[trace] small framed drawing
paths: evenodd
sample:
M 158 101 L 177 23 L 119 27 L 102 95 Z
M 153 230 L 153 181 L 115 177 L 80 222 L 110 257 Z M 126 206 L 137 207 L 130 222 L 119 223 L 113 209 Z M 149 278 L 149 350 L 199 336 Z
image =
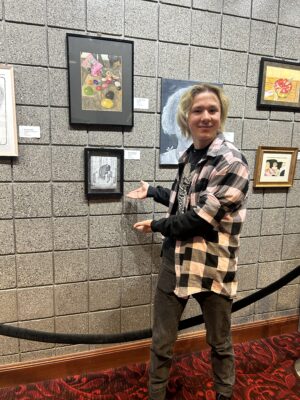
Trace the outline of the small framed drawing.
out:
M 89 147 L 84 149 L 85 153 L 85 190 L 87 198 L 106 197 L 116 198 L 122 196 L 123 192 L 124 158 L 124 151 L 121 149 L 110 149 Z
M 279 60 L 266 58 L 262 58 L 260 63 L 259 82 L 258 88 L 257 107 L 259 109 L 270 109 L 286 111 L 300 111 L 300 63 Z
M 18 143 L 16 121 L 15 94 L 14 87 L 14 76 L 13 67 L 8 65 L 4 65 L 0 64 L 0 157 L 11 157 L 18 156 Z
M 257 150 L 256 157 L 256 161 L 254 173 L 254 187 L 291 187 L 293 183 L 297 159 L 298 148 L 271 147 L 260 146 Z
M 69 98 L 70 110 L 69 115 L 71 124 L 110 125 L 133 126 L 133 41 L 94 37 L 84 35 L 72 34 L 67 34 L 68 67 L 69 77 Z

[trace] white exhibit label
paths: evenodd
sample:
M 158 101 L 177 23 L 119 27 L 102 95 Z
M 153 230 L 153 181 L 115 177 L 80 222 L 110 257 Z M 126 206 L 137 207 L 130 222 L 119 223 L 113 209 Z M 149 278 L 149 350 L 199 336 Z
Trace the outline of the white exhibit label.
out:
M 19 137 L 28 138 L 40 138 L 40 127 L 38 126 L 19 126 Z
M 232 143 L 234 143 L 234 132 L 223 132 L 223 134 L 226 140 Z
M 125 150 L 124 154 L 124 158 L 126 159 L 133 160 L 139 160 L 140 158 L 140 151 L 136 150 Z
M 149 99 L 147 98 L 134 98 L 134 109 L 139 109 L 148 110 L 149 108 Z

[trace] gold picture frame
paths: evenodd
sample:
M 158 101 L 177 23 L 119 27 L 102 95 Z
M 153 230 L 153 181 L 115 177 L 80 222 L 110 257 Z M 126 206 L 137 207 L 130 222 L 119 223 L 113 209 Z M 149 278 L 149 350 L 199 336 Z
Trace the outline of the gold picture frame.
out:
M 298 148 L 290 147 L 277 147 L 259 146 L 257 150 L 254 174 L 254 187 L 262 188 L 263 187 L 292 187 L 295 173 L 297 158 Z

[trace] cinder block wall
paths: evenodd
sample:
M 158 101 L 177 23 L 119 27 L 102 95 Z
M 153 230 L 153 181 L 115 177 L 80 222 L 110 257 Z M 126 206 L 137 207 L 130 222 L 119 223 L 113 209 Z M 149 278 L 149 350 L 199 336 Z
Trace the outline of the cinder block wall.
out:
M 14 65 L 18 125 L 41 126 L 41 139 L 19 139 L 20 156 L 16 159 L 0 159 L 0 322 L 46 331 L 86 333 L 116 333 L 151 327 L 151 306 L 159 263 L 160 236 L 139 234 L 131 228 L 135 221 L 163 214 L 165 210 L 148 200 L 138 204 L 124 198 L 119 201 L 87 201 L 84 195 L 83 149 L 88 145 L 138 149 L 141 153 L 141 160 L 125 160 L 125 192 L 136 187 L 140 180 L 169 185 L 175 174 L 175 169 L 159 168 L 158 161 L 160 105 L 160 78 L 222 82 L 232 102 L 226 130 L 235 132 L 235 144 L 244 151 L 253 173 L 256 149 L 259 145 L 300 146 L 300 113 L 256 111 L 259 60 L 263 56 L 299 61 L 300 49 L 300 2 L 290 0 L 115 0 L 44 0 L 32 1 L 0 0 L 0 62 Z M 131 39 L 135 41 L 134 76 L 134 97 L 149 98 L 149 111 L 135 110 L 135 124 L 132 130 L 118 128 L 93 130 L 72 128 L 68 123 L 68 106 L 66 40 L 67 32 Z M 244 297 L 271 283 L 300 263 L 300 172 L 298 163 L 294 186 L 290 189 L 251 190 L 248 215 L 241 242 L 239 277 L 239 298 Z M 234 324 L 299 313 L 299 278 L 270 296 L 233 315 Z M 7 363 L 45 357 L 88 349 L 88 346 L 62 346 L 0 337 L 0 363 Z M 192 299 L 185 313 L 185 317 L 199 312 Z

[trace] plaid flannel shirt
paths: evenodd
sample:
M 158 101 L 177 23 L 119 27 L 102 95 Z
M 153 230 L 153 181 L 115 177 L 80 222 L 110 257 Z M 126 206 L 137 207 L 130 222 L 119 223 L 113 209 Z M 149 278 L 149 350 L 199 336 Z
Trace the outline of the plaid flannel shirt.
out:
M 200 160 L 193 174 L 190 189 L 186 201 L 186 209 L 193 208 L 198 215 L 212 225 L 217 233 L 214 240 L 210 241 L 202 236 L 195 236 L 191 239 L 186 241 L 176 240 L 175 256 L 176 287 L 174 293 L 180 297 L 186 297 L 194 293 L 205 291 L 212 291 L 231 298 L 235 297 L 237 290 L 236 272 L 237 268 L 237 257 L 240 241 L 240 233 L 246 214 L 245 204 L 249 185 L 249 172 L 247 162 L 243 155 L 229 142 L 225 141 L 224 136 L 220 133 L 211 144 L 208 149 L 206 156 Z M 178 191 L 182 171 L 190 150 L 189 148 L 179 160 L 179 166 L 177 175 L 171 189 L 167 217 L 171 215 Z

